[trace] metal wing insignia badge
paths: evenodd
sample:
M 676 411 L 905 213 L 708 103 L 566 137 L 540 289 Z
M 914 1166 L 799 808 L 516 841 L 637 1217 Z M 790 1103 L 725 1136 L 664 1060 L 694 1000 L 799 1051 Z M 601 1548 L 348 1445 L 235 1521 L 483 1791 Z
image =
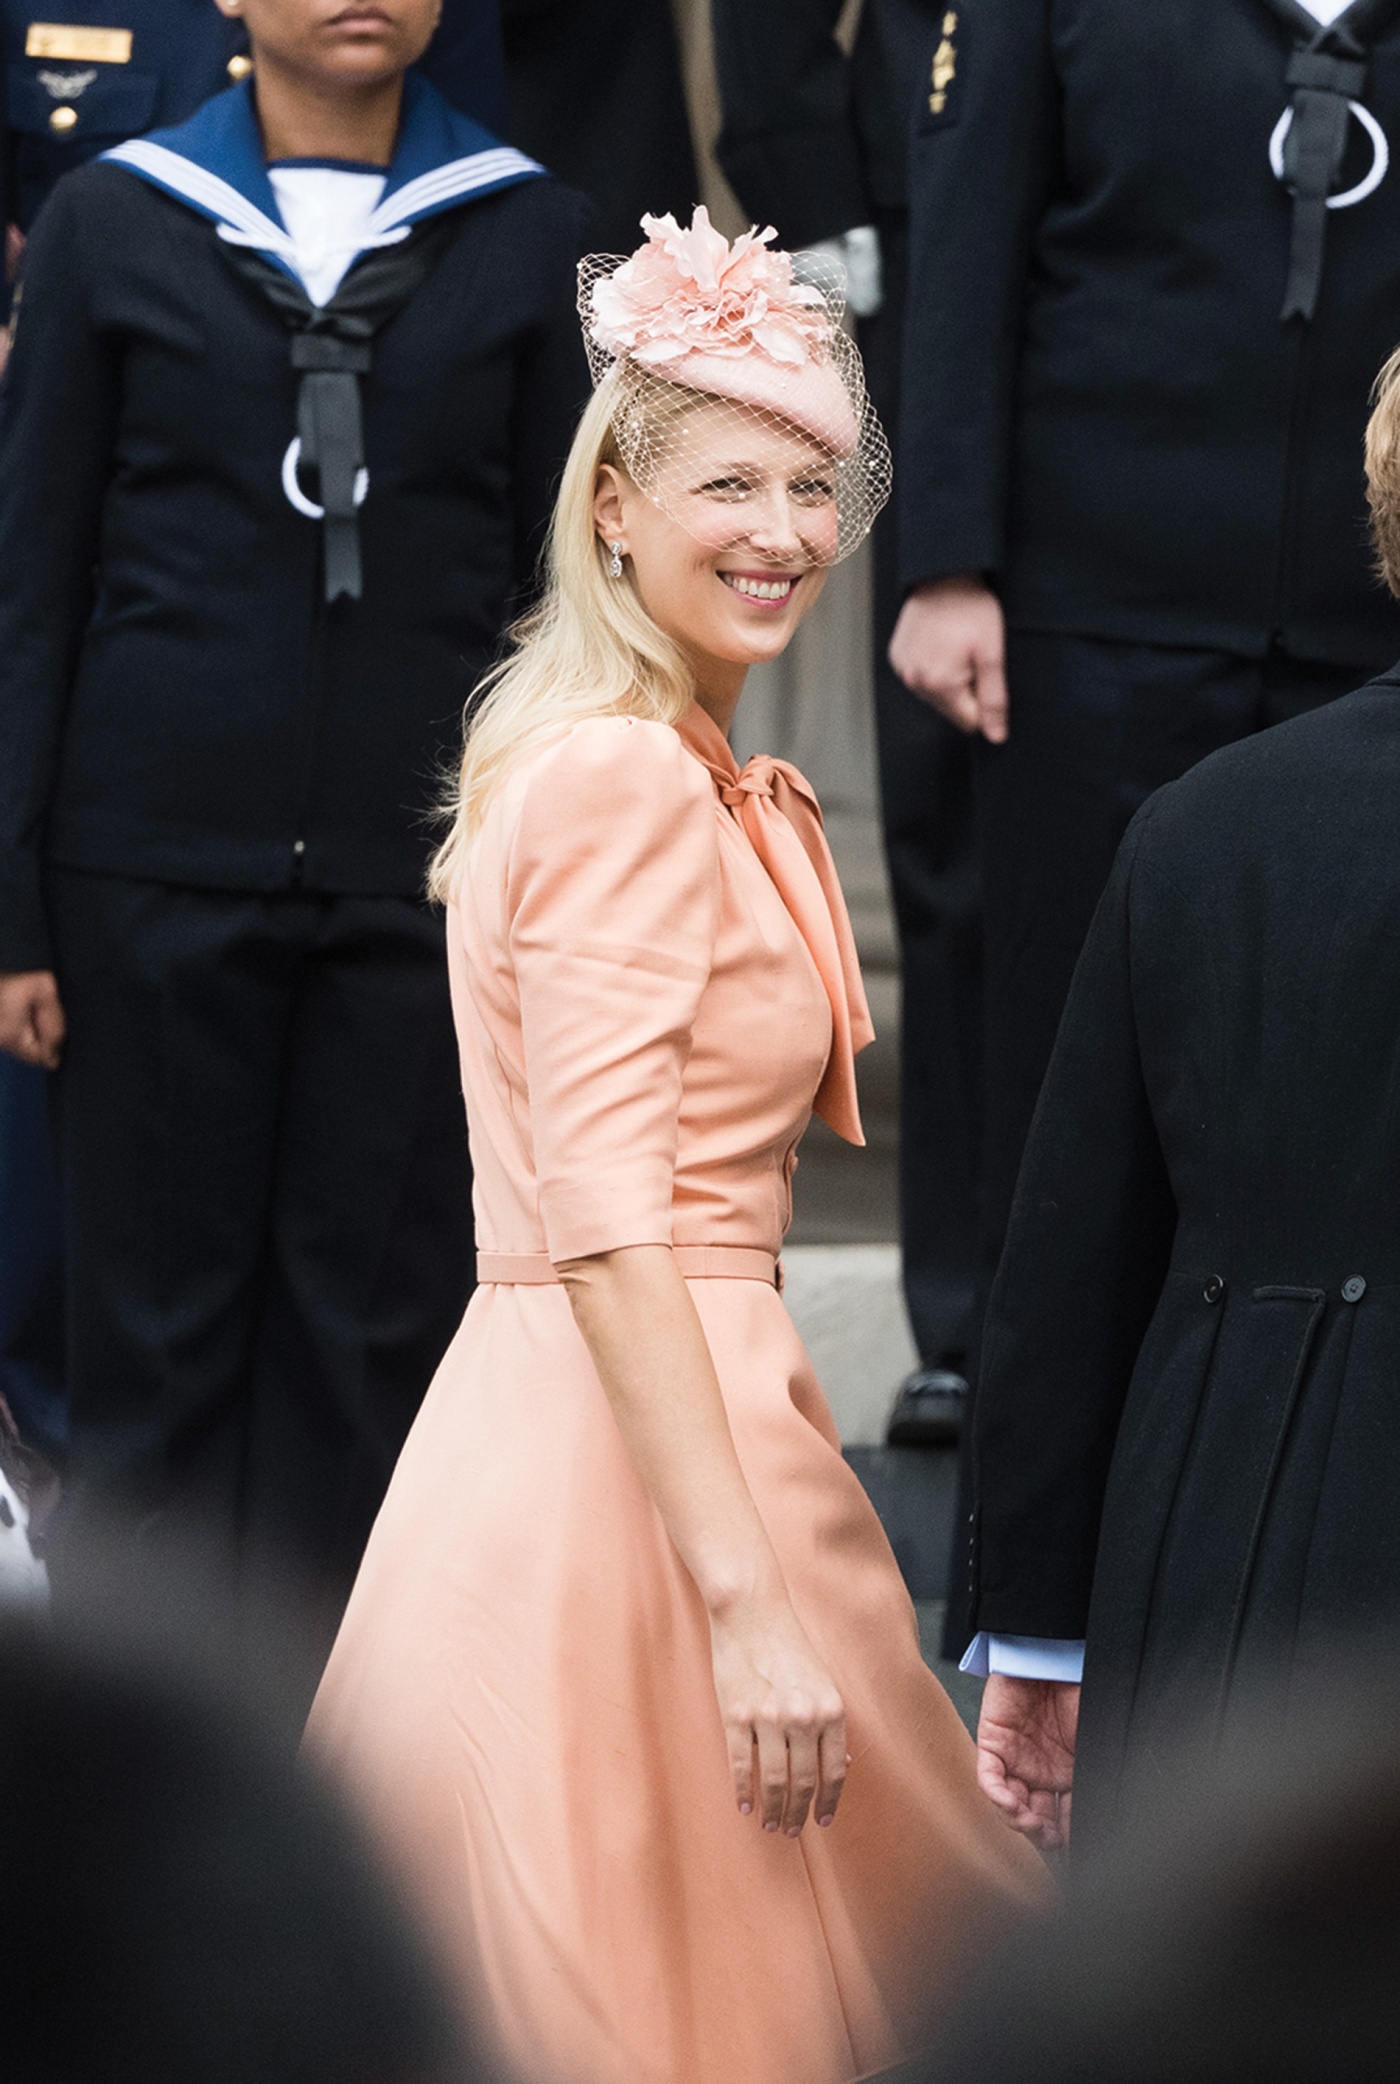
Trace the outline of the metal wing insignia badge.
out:
M 55 101 L 69 101 L 82 95 L 98 76 L 96 69 L 89 69 L 80 72 L 62 73 L 41 69 L 36 77 Z

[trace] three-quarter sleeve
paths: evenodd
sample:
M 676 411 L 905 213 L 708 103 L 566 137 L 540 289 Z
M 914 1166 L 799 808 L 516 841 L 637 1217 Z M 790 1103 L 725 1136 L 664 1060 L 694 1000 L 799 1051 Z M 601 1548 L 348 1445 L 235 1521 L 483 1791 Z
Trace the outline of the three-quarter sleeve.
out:
M 712 966 L 719 907 L 718 834 L 712 780 L 669 727 L 624 717 L 582 722 L 540 759 L 528 777 L 507 871 L 508 938 L 517 981 L 540 1210 L 550 1257 L 557 1262 L 637 1244 L 671 1243 L 671 1212 L 683 1075 L 698 1005 Z

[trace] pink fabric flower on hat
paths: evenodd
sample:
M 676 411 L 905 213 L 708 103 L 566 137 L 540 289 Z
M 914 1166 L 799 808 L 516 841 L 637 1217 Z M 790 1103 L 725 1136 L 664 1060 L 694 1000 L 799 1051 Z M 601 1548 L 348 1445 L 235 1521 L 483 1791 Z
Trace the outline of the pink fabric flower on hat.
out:
M 732 245 L 711 225 L 706 207 L 699 205 L 690 228 L 682 229 L 672 215 L 641 218 L 648 242 L 610 275 L 595 282 L 591 294 L 591 336 L 610 354 L 628 356 L 643 367 L 659 371 L 694 353 L 735 360 L 757 351 L 774 363 L 796 369 L 806 364 L 831 331 L 831 319 L 819 289 L 794 281 L 791 256 L 767 248 L 777 235 L 772 227 L 742 234 Z

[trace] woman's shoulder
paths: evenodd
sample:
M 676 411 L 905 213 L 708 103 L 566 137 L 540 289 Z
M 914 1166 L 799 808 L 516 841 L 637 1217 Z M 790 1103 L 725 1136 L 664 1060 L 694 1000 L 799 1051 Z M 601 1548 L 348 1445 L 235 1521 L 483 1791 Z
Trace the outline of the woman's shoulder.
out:
M 560 795 L 581 806 L 596 802 L 623 805 L 634 802 L 650 805 L 659 798 L 675 805 L 711 803 L 714 789 L 707 771 L 689 754 L 676 730 L 667 723 L 626 715 L 605 715 L 583 718 L 571 724 L 522 762 L 517 774 L 521 798 Z
M 713 785 L 707 772 L 687 751 L 672 726 L 647 719 L 613 715 L 579 719 L 519 761 L 502 785 L 492 821 L 513 856 L 617 852 L 714 846 Z

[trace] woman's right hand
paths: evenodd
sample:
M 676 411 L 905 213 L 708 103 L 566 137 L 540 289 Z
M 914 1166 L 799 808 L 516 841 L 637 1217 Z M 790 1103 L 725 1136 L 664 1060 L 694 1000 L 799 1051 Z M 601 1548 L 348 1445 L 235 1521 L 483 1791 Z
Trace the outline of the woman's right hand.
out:
M 752 1601 L 710 1617 L 713 1672 L 740 1813 L 755 1813 L 764 1830 L 798 1835 L 811 1813 L 823 1827 L 833 1822 L 848 1764 L 843 1701 L 822 1661 L 815 1652 L 790 1604 L 785 1599 L 757 1610 Z
M 631 1460 L 709 1614 L 714 1680 L 739 1808 L 770 1830 L 798 1834 L 811 1813 L 824 1825 L 834 1817 L 847 1765 L 843 1702 L 794 1612 L 778 1562 L 740 1465 L 710 1347 L 695 1303 L 669 1246 L 652 1243 L 557 1262 L 560 1277 Z
M 0 974 L 0 1048 L 25 1062 L 51 1071 L 57 1068 L 66 1029 L 65 1018 L 54 974 L 50 970 Z

